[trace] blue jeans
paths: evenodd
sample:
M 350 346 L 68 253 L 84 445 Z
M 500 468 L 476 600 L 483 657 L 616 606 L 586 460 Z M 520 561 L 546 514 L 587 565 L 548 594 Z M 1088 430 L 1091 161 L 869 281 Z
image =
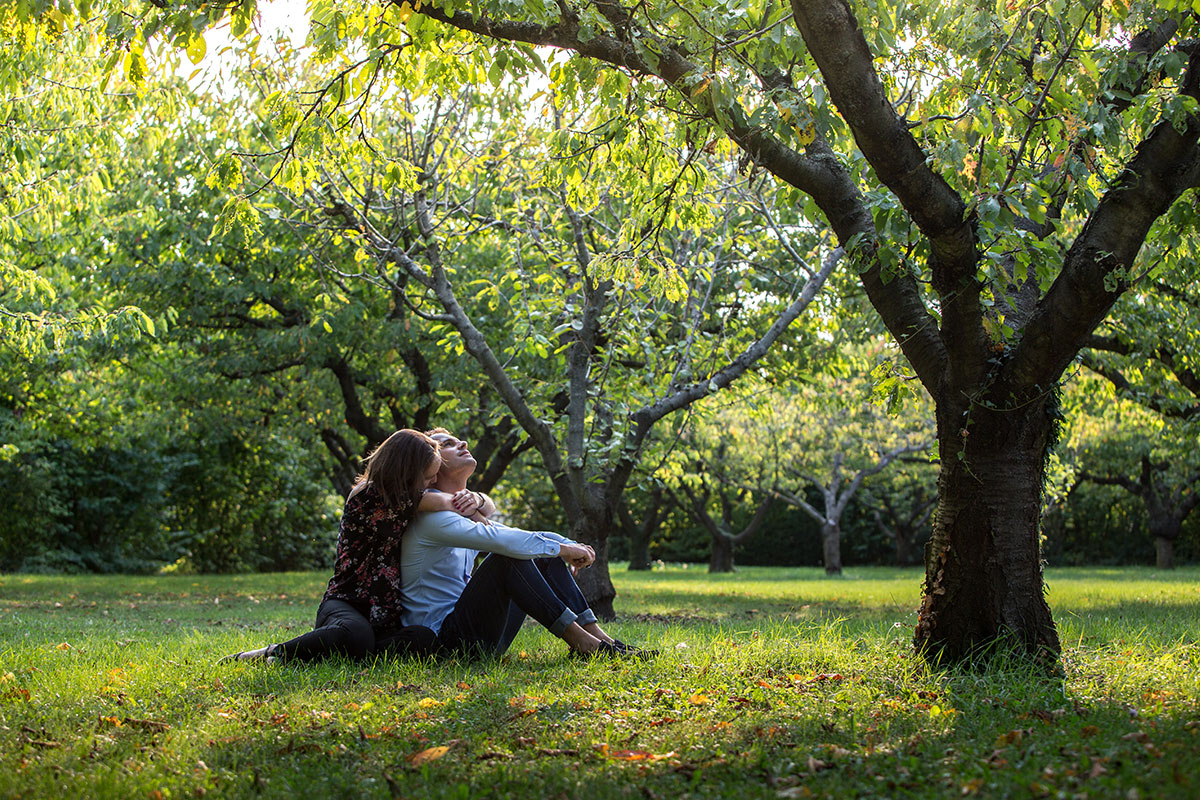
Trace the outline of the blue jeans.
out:
M 597 621 L 565 563 L 556 556 L 524 561 L 490 553 L 473 574 L 451 612 L 444 620 L 438 636 L 438 645 L 442 649 L 465 653 L 473 650 L 485 655 L 498 656 L 507 651 L 528 614 L 559 638 L 571 623 L 588 624 Z

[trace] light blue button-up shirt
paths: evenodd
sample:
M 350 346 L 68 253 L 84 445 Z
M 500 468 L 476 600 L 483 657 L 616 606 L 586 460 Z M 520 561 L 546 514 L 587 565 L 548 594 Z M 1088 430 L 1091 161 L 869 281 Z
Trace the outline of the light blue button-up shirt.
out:
M 559 555 L 560 543 L 575 544 L 572 540 L 551 532 L 531 532 L 495 523 L 490 525 L 476 522 L 450 510 L 418 514 L 403 535 L 401 550 L 401 593 L 404 609 L 401 619 L 404 625 L 424 625 L 438 632 L 470 579 L 475 558 L 479 552 L 494 553 L 524 560 Z

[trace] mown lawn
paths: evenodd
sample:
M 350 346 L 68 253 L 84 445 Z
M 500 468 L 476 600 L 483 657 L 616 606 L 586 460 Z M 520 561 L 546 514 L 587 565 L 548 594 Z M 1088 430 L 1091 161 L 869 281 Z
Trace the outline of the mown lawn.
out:
M 992 797 L 1200 798 L 1200 568 L 1161 573 L 1136 569 L 1061 569 L 1048 572 L 1050 598 L 1064 643 L 1063 678 L 1043 676 L 1017 662 L 986 671 L 928 670 L 909 651 L 921 576 L 916 570 L 854 569 L 834 581 L 811 569 L 743 568 L 735 575 L 712 577 L 694 566 L 638 575 L 614 569 L 622 618 L 611 627 L 620 637 L 661 648 L 663 656 L 648 663 L 581 663 L 564 658 L 564 647 L 537 628 L 523 630 L 511 654 L 499 662 L 336 661 L 307 667 L 213 664 L 221 654 L 294 635 L 309 625 L 326 577 L 315 573 L 219 577 L 0 577 L 0 796 L 33 798 L 142 798 L 221 797 L 592 798 Z

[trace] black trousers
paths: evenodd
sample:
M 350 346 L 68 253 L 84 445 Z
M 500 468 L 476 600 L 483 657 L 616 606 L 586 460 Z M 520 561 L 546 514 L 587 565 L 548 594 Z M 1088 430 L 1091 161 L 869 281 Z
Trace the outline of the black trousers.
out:
M 556 556 L 527 560 L 510 558 L 493 553 L 487 556 L 471 577 L 451 612 L 443 621 L 437 640 L 441 649 L 462 653 L 474 652 L 498 657 L 507 651 L 528 614 L 556 636 L 561 637 L 565 629 L 575 621 L 582 625 L 597 621 L 565 562 Z
M 353 604 L 339 599 L 324 599 L 319 607 L 313 630 L 288 641 L 270 646 L 268 655 L 290 661 L 311 661 L 334 655 L 341 655 L 359 659 L 382 654 L 413 655 L 427 654 L 433 651 L 436 639 L 432 630 L 422 626 L 412 626 L 393 629 L 374 629 L 363 612 Z

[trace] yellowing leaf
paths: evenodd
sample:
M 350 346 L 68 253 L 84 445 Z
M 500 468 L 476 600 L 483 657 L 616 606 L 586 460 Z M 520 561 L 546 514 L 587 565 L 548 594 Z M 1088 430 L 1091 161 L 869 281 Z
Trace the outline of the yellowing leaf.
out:
M 615 760 L 623 760 L 630 761 L 647 760 L 651 758 L 650 752 L 639 750 L 619 750 L 609 753 L 609 757 Z
M 441 706 L 445 703 L 432 698 L 427 697 L 420 700 L 417 704 L 419 708 L 432 708 Z
M 62 651 L 70 650 L 74 648 L 66 642 L 63 642 L 55 646 L 55 649 Z
M 801 145 L 806 147 L 814 141 L 816 137 L 816 128 L 812 123 L 796 128 L 797 138 Z
M 437 746 L 428 748 L 413 755 L 409 760 L 412 765 L 417 766 L 433 760 L 442 758 L 450 749 L 448 746 Z
M 206 41 L 202 35 L 197 35 L 187 43 L 186 52 L 188 57 L 194 65 L 198 65 L 204 58 L 206 53 Z
M 691 705 L 700 706 L 710 704 L 710 699 L 705 694 L 697 693 L 689 697 L 688 701 Z

